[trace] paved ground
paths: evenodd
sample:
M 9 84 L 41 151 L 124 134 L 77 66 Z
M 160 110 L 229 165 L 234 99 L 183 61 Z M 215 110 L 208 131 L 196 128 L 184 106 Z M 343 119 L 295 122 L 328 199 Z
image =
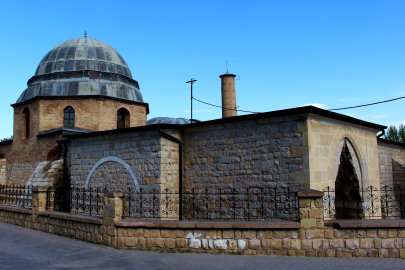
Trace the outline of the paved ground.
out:
M 329 270 L 336 269 L 405 269 L 405 260 L 397 259 L 347 258 L 315 258 L 293 257 L 228 255 L 163 253 L 132 250 L 120 250 L 88 243 L 7 224 L 0 223 L 0 269 L 112 269 L 207 269 L 211 270 L 220 269 L 272 269 L 325 269 Z

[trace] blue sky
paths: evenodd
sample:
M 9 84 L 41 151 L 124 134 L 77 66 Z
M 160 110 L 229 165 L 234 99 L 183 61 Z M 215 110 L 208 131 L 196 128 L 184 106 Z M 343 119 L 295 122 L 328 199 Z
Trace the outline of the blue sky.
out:
M 84 28 L 88 28 L 88 36 L 102 40 L 114 47 L 124 57 L 140 87 L 144 100 L 150 104 L 148 119 L 159 116 L 181 117 L 188 118 L 190 114 L 190 85 L 185 83 L 192 78 L 198 79 L 194 86 L 194 97 L 220 106 L 220 80 L 218 76 L 226 72 L 225 62 L 228 61 L 229 72 L 239 75 L 241 79 L 236 81 L 237 105 L 243 110 L 262 112 L 313 104 L 329 109 L 365 104 L 405 96 L 405 15 L 405 1 L 203 1 L 173 1 L 3 1 L 0 11 L 0 88 L 1 94 L 0 105 L 1 121 L 0 138 L 12 135 L 13 111 L 11 106 L 25 89 L 28 79 L 33 76 L 39 62 L 48 51 L 65 40 L 83 36 Z M 405 123 L 403 108 L 405 103 L 405 99 L 363 108 L 339 111 L 353 117 L 384 125 Z M 194 102 L 194 118 L 202 120 L 221 118 L 221 109 Z

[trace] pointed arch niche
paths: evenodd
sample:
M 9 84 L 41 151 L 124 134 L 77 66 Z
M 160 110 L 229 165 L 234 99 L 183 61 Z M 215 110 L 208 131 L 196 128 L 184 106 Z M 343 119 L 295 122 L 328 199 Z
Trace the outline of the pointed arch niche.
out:
M 361 162 L 352 144 L 348 138 L 344 138 L 339 144 L 336 151 L 334 168 L 333 172 L 334 186 L 330 186 L 335 190 L 335 198 L 334 203 L 335 213 L 334 217 L 337 219 L 355 219 L 362 218 L 364 215 L 361 210 L 362 193 L 359 191 L 368 188 L 367 178 L 363 175 Z

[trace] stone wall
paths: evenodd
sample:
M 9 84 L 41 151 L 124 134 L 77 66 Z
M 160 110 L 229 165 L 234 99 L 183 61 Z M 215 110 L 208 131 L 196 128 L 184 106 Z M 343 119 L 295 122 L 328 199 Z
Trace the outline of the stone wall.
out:
M 38 162 L 26 163 L 12 163 L 7 165 L 7 171 L 8 179 L 7 184 L 26 185 L 37 167 L 40 163 L 39 160 Z
M 91 174 L 88 186 L 97 187 L 106 186 L 110 189 L 121 190 L 126 190 L 129 184 L 142 186 L 150 190 L 152 188 L 169 188 L 176 187 L 178 190 L 179 172 L 178 145 L 164 138 L 156 131 L 143 132 L 125 133 L 116 135 L 94 136 L 88 139 L 86 138 L 72 139 L 72 141 L 68 146 L 68 165 L 71 184 L 84 187 L 87 179 L 94 168 L 94 172 Z
M 63 179 L 63 162 L 62 158 L 61 160 L 40 162 L 31 176 L 29 180 L 25 185 L 36 186 L 46 186 L 44 187 L 53 186 L 61 186 Z
M 394 185 L 399 184 L 403 186 L 405 185 L 405 147 L 391 143 L 380 140 L 378 142 L 379 159 L 379 163 L 380 181 L 382 185 L 387 185 L 391 187 Z
M 121 199 L 124 193 L 118 192 L 109 192 L 107 202 L 103 210 L 103 217 L 92 217 L 49 211 L 45 211 L 46 188 L 37 188 L 33 193 L 33 209 L 9 206 L 0 206 L 0 221 L 46 232 L 122 249 L 134 249 L 173 252 L 196 252 L 256 255 L 262 254 L 288 256 L 333 257 L 368 257 L 405 258 L 405 222 L 398 220 L 381 221 L 377 220 L 355 221 L 332 221 L 341 225 L 340 229 L 325 226 L 322 216 L 322 193 L 310 190 L 301 192 L 299 204 L 301 215 L 301 222 L 295 222 L 284 221 L 279 222 L 229 221 L 225 222 L 217 221 L 195 221 L 133 220 L 121 219 L 123 205 Z
M 308 188 L 319 190 L 323 190 L 329 186 L 334 188 L 340 160 L 339 146 L 344 139 L 348 140 L 356 157 L 352 160 L 358 160 L 361 172 L 358 177 L 361 181 L 360 186 L 366 188 L 371 185 L 375 186 L 379 186 L 378 154 L 376 133 L 380 131 L 316 115 L 310 115 L 307 120 L 307 135 L 305 145 L 308 145 L 309 153 L 308 169 L 310 173 L 309 177 L 305 181 L 309 184 Z
M 183 134 L 184 154 L 184 183 L 187 190 L 194 188 L 199 189 L 203 188 L 216 189 L 221 188 L 276 187 L 284 187 L 291 186 L 295 181 L 295 175 L 303 169 L 303 158 L 299 153 L 295 155 L 291 154 L 293 148 L 303 144 L 302 133 L 297 128 L 302 122 L 298 120 L 289 121 L 284 119 L 260 119 L 259 123 L 252 121 L 196 128 L 192 129 L 185 129 Z

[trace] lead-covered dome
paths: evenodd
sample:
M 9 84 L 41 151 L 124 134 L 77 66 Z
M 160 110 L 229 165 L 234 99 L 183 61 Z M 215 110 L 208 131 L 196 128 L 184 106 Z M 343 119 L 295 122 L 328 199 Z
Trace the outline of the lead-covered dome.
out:
M 131 71 L 123 58 L 113 47 L 102 41 L 92 38 L 82 37 L 68 40 L 58 45 L 47 53 L 38 66 L 34 76 L 28 82 L 28 88 L 25 90 L 17 101 L 17 103 L 25 101 L 38 96 L 92 96 L 90 95 L 105 96 L 139 102 L 143 102 L 142 96 L 139 90 L 139 85 L 137 81 L 132 79 Z

